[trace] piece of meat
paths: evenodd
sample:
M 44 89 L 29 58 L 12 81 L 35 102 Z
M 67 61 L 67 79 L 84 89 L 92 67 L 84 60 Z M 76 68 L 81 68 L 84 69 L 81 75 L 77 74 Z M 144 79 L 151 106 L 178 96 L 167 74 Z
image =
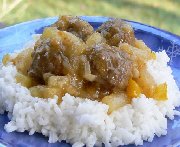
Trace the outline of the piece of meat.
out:
M 58 20 L 58 21 L 51 26 L 56 27 L 57 27 L 58 30 L 63 31 L 71 32 L 71 33 L 80 38 L 84 41 L 86 41 L 87 37 L 93 33 L 94 31 L 93 27 L 87 22 L 80 19 L 79 17 L 75 16 L 61 16 Z
M 77 56 L 80 56 L 85 50 L 85 43 L 79 39 L 79 38 L 72 34 L 68 32 L 56 30 L 58 29 L 51 27 L 45 29 L 41 37 L 36 43 L 32 57 L 33 59 L 28 74 L 32 77 L 39 80 L 43 80 L 43 74 L 46 73 L 50 73 L 56 75 L 61 75 L 72 74 L 76 71 L 73 71 L 73 64 L 69 63 Z
M 112 46 L 119 46 L 120 43 L 127 43 L 133 46 L 134 46 L 135 40 L 134 32 L 132 27 L 127 23 L 124 21 L 120 19 L 113 19 L 111 20 L 110 20 L 102 24 L 97 30 L 97 32 L 101 33 L 102 36 L 106 39 L 106 43 Z
M 105 86 L 108 89 L 117 88 L 117 86 L 119 90 L 124 90 L 128 83 L 128 81 L 132 75 L 132 62 L 130 59 L 128 54 L 122 51 L 115 47 L 112 47 L 106 44 L 99 44 L 94 47 L 89 57 L 91 68 L 91 73 L 96 76 L 97 76 L 96 81 L 97 82 L 101 85 Z
M 58 48 L 54 49 L 52 47 L 53 45 L 52 40 L 39 40 L 37 43 L 36 41 L 35 50 L 32 55 L 33 59 L 32 63 L 28 72 L 29 75 L 34 78 L 40 81 L 42 81 L 44 72 L 45 73 L 49 73 L 49 72 L 56 75 L 62 75 L 63 73 L 62 69 L 63 57 L 64 57 L 62 53 Z

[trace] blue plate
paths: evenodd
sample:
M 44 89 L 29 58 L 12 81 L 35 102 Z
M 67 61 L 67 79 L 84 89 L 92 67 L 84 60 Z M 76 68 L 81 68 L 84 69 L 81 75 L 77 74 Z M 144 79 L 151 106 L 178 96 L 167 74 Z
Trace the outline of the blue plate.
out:
M 173 70 L 174 77 L 180 89 L 180 37 L 165 31 L 146 25 L 132 21 L 128 21 L 133 27 L 135 31 L 136 38 L 141 39 L 154 51 L 159 51 L 165 49 L 171 60 L 169 64 Z M 0 60 L 5 53 L 12 52 L 17 49 L 20 49 L 28 40 L 32 39 L 30 35 L 35 34 L 42 33 L 44 27 L 48 26 L 56 21 L 58 17 L 52 17 L 54 18 L 49 18 L 36 20 L 19 24 L 9 27 L 0 30 Z M 62 147 L 70 147 L 71 145 L 64 142 L 51 144 L 48 143 L 48 139 L 40 134 L 36 133 L 29 137 L 28 132 L 20 133 L 16 132 L 8 133 L 4 130 L 4 124 L 9 121 L 6 112 L 6 114 L 0 116 L 0 147 L 8 146 L 19 147 L 35 146 Z M 174 121 L 168 120 L 168 133 L 166 136 L 156 137 L 154 138 L 153 142 L 149 143 L 150 142 L 144 142 L 144 147 L 157 147 L 173 145 L 174 146 L 180 146 L 180 117 L 175 117 Z M 81 18 L 89 22 L 95 29 L 110 18 L 106 17 L 82 16 Z M 130 145 L 126 147 L 131 147 L 135 145 Z

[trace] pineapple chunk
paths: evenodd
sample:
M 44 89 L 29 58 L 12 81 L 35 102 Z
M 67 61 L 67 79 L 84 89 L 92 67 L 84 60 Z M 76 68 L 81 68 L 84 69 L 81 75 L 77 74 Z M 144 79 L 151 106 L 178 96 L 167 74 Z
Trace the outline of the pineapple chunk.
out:
M 4 55 L 2 61 L 3 65 L 7 65 L 7 64 L 11 59 L 11 58 L 9 54 L 5 54 L 7 55 Z
M 155 88 L 155 91 L 153 97 L 155 99 L 160 101 L 161 100 L 167 100 L 167 85 L 168 84 L 164 83 L 159 85 Z
M 142 93 L 146 95 L 148 97 L 153 97 L 154 92 L 156 85 L 156 84 L 153 78 L 149 73 L 147 70 L 146 64 L 144 64 L 139 70 L 140 75 L 139 78 L 135 79 L 135 80 L 140 87 L 141 87 L 142 91 Z
M 52 88 L 46 87 L 43 92 L 43 97 L 46 98 L 51 98 L 55 95 L 57 95 L 60 99 L 63 95 L 62 92 L 60 92 L 62 91 L 57 88 Z
M 74 56 L 78 56 L 83 54 L 86 50 L 86 45 L 82 40 L 71 33 L 64 31 L 59 31 L 58 33 L 59 37 L 60 37 L 65 49 L 63 49 L 64 55 L 69 58 L 73 57 Z
M 16 78 L 16 82 L 19 83 L 21 83 L 22 86 L 29 88 L 37 84 L 31 77 L 24 75 L 20 73 L 17 73 L 16 77 L 14 78 Z
M 50 87 L 59 88 L 60 92 L 61 90 L 63 94 L 68 93 L 74 96 L 78 96 L 79 94 L 78 90 L 76 89 L 78 88 L 76 88 L 70 84 L 70 78 L 67 76 L 50 76 L 48 79 L 48 85 L 47 83 L 48 87 Z
M 48 81 L 49 77 L 54 76 L 53 74 L 49 73 L 45 73 L 44 75 L 43 73 L 43 78 L 45 82 L 46 86 L 48 83 Z
M 136 61 L 138 64 L 139 65 L 140 65 L 146 61 L 153 59 L 156 59 L 156 54 L 150 50 L 147 46 L 142 49 L 143 48 L 134 47 L 126 43 L 122 43 L 119 47 L 119 49 L 124 51 L 130 55 L 132 60 L 133 58 L 135 62 Z
M 59 49 L 59 45 L 61 46 L 61 50 L 62 50 L 65 56 L 69 58 L 73 56 L 77 56 L 80 55 L 86 51 L 85 49 L 86 47 L 85 43 L 80 39 L 71 33 L 64 31 L 59 31 L 57 28 L 53 27 L 46 27 L 41 37 L 41 39 L 49 39 L 51 40 L 51 44 L 53 44 L 53 49 Z
M 48 78 L 48 82 L 47 83 L 49 84 L 46 84 L 50 87 L 56 87 L 62 89 L 63 89 L 69 84 L 69 80 L 68 76 L 51 76 Z
M 131 102 L 131 99 L 134 98 L 138 97 L 141 93 L 141 88 L 139 86 L 134 80 L 130 79 L 126 90 L 126 93 L 130 102 Z
M 31 55 L 33 51 L 33 50 L 34 49 L 31 48 L 27 49 L 18 54 L 16 58 L 13 60 L 15 64 L 18 71 L 25 75 L 27 75 L 28 70 L 32 62 L 32 58 Z
M 57 32 L 58 32 L 57 28 L 53 27 L 49 27 L 45 28 L 42 35 L 41 34 L 41 39 L 44 39 L 53 38 L 53 37 L 57 39 L 59 38 Z
M 119 49 L 122 50 L 127 53 L 133 57 L 134 57 L 133 54 L 134 54 L 132 49 L 130 48 L 132 48 L 129 44 L 125 43 L 121 43 L 123 44 L 120 44 Z
M 110 114 L 114 111 L 120 108 L 121 107 L 122 107 L 128 103 L 128 101 L 126 95 L 123 93 L 119 94 L 113 94 L 106 96 L 102 99 L 102 103 L 104 103 L 108 105 L 109 106 L 108 113 L 109 114 Z
M 62 100 L 63 95 L 64 97 L 64 93 L 58 88 L 50 88 L 46 86 L 35 86 L 33 87 L 32 87 L 29 89 L 31 93 L 31 94 L 33 97 L 46 98 L 53 98 L 55 94 L 56 95 L 58 96 L 58 102 L 59 104 Z
M 86 44 L 88 47 L 92 47 L 97 44 L 100 43 L 105 42 L 105 40 L 101 35 L 100 33 L 96 32 L 94 33 L 87 39 Z
M 79 89 L 76 87 L 69 84 L 69 86 L 68 84 L 65 90 L 65 91 L 71 95 L 76 96 L 76 97 L 79 96 L 80 92 L 80 89 Z M 82 92 L 83 91 L 81 91 L 81 92 Z
M 44 94 L 43 93 L 45 89 L 45 86 L 36 86 L 32 87 L 29 89 L 32 96 L 35 97 L 44 98 Z
M 141 40 L 135 40 L 135 47 L 139 49 L 146 50 L 149 54 L 150 59 L 154 59 L 155 60 L 156 59 L 156 55 L 155 52 L 151 51 L 151 49 L 147 47 L 145 43 Z
M 149 51 L 150 53 L 151 49 L 147 47 L 145 43 L 141 40 L 137 40 L 136 38 L 135 43 L 135 47 L 140 49 Z

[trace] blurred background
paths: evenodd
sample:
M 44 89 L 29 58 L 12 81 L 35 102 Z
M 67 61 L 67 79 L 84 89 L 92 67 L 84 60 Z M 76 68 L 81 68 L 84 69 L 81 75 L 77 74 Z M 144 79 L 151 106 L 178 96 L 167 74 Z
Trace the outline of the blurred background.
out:
M 180 35 L 180 0 L 0 0 L 0 21 L 1 27 L 5 25 L 7 26 L 22 22 L 34 19 L 52 16 L 65 15 L 69 14 L 70 15 L 93 15 L 117 17 L 131 20 L 140 22 L 161 28 L 162 29 L 166 30 L 175 34 Z

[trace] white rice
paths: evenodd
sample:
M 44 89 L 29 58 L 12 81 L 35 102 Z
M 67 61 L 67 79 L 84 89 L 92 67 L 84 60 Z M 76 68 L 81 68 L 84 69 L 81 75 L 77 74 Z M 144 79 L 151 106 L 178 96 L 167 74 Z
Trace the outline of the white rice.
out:
M 95 145 L 99 146 L 103 143 L 107 146 L 114 146 L 131 144 L 142 145 L 144 140 L 151 142 L 155 135 L 159 136 L 167 134 L 167 117 L 173 119 L 175 114 L 178 114 L 174 107 L 180 106 L 180 92 L 173 78 L 171 68 L 167 64 L 169 59 L 164 50 L 163 52 L 156 53 L 157 57 L 157 60 L 152 60 L 147 63 L 148 70 L 155 80 L 158 85 L 167 81 L 168 89 L 168 100 L 164 102 L 159 102 L 153 99 L 144 97 L 146 96 L 142 94 L 139 98 L 135 98 L 132 100 L 132 104 L 128 104 L 109 115 L 107 114 L 108 110 L 108 106 L 100 102 L 94 101 L 87 99 L 76 98 L 68 94 L 65 95 L 61 104 L 57 105 L 57 97 L 46 99 L 32 97 L 28 89 L 15 82 L 15 76 L 17 72 L 16 67 L 11 64 L 4 66 L 0 65 L 0 113 L 4 113 L 4 111 L 8 111 L 8 115 L 11 121 L 5 125 L 5 130 L 8 132 L 16 131 L 20 132 L 29 131 L 29 135 L 39 132 L 49 137 L 49 142 L 53 143 L 58 141 L 65 140 L 73 145 L 73 147 L 78 147 L 86 145 L 87 147 L 91 147 Z

